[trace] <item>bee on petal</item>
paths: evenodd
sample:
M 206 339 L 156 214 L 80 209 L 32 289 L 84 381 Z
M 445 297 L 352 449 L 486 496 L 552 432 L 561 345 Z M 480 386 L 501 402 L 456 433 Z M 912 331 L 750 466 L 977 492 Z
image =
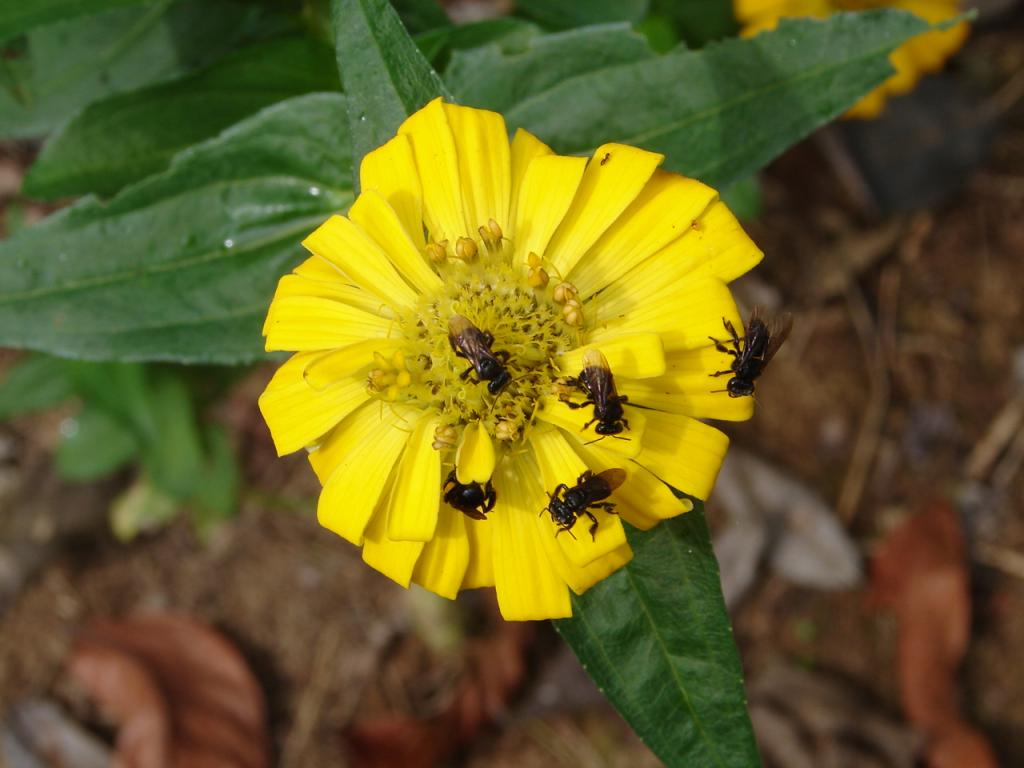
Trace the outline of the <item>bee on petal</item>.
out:
M 553 521 L 559 526 L 555 536 L 566 530 L 575 538 L 571 530 L 580 516 L 586 515 L 591 521 L 589 532 L 595 540 L 598 522 L 591 509 L 602 509 L 610 513 L 614 512 L 615 504 L 604 501 L 626 480 L 626 472 L 619 468 L 611 468 L 595 474 L 588 469 L 578 477 L 575 485 L 571 487 L 564 483 L 560 484 L 549 494 L 549 505 L 540 512 L 549 512 Z
M 723 317 L 723 324 L 731 338 L 726 343 L 709 336 L 718 351 L 731 355 L 734 359 L 728 369 L 709 374 L 715 377 L 732 374 L 726 385 L 725 391 L 732 397 L 753 396 L 755 389 L 755 380 L 760 377 L 767 365 L 790 334 L 793 321 L 792 315 L 786 314 L 768 319 L 763 318 L 756 307 L 748 322 L 744 337 L 739 337 L 732 323 Z

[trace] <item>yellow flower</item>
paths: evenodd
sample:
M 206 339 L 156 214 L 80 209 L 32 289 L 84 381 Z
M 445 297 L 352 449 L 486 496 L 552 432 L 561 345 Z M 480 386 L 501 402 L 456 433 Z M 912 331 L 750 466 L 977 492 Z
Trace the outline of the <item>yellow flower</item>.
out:
M 571 615 L 568 588 L 581 593 L 631 559 L 621 519 L 643 530 L 693 507 L 675 497 L 665 483 L 702 499 L 709 493 L 727 448 L 727 437 L 697 418 L 748 419 L 752 399 L 729 397 L 709 374 L 729 365 L 707 337 L 724 335 L 723 321 L 741 322 L 727 284 L 763 258 L 711 187 L 658 169 L 662 155 L 609 143 L 587 158 L 558 156 L 531 134 L 519 130 L 511 142 L 500 114 L 434 101 L 407 119 L 393 139 L 364 158 L 360 169 L 361 193 L 346 216 L 333 216 L 303 242 L 313 256 L 281 280 L 265 323 L 266 348 L 296 352 L 275 374 L 259 402 L 280 454 L 305 448 L 323 487 L 317 510 L 321 524 L 362 548 L 364 561 L 406 587 L 411 581 L 450 599 L 461 589 L 494 585 L 505 619 L 536 619 Z M 578 406 L 587 398 L 573 378 L 602 354 L 626 403 L 619 435 L 597 434 L 591 405 Z M 560 483 L 572 488 L 588 470 L 605 480 L 612 508 L 581 511 L 580 525 L 558 525 L 547 506 Z
M 888 7 L 909 11 L 931 23 L 937 23 L 951 19 L 960 13 L 959 0 L 734 0 L 734 12 L 742 27 L 741 35 L 750 37 L 764 30 L 775 28 L 780 18 L 816 17 L 821 18 L 840 11 L 854 11 Z M 893 51 L 890 60 L 896 71 L 888 80 L 864 97 L 845 114 L 847 118 L 872 119 L 882 112 L 887 98 L 905 93 L 913 89 L 922 76 L 940 70 L 948 58 L 961 48 L 968 34 L 969 26 L 962 21 L 946 30 L 934 31 L 919 35 Z

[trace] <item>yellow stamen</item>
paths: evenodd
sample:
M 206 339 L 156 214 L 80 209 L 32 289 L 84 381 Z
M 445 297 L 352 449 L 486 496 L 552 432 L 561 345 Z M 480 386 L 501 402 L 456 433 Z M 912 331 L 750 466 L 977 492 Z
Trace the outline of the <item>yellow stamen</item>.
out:
M 440 264 L 447 260 L 447 252 L 448 240 L 443 240 L 439 242 L 431 242 L 427 244 L 426 249 L 427 254 L 431 261 L 436 264 Z
M 528 284 L 533 288 L 538 289 L 543 289 L 549 284 L 549 277 L 546 271 L 542 268 L 531 268 L 528 275 L 527 280 Z
M 556 303 L 565 304 L 578 298 L 578 291 L 574 285 L 564 281 L 556 285 L 553 291 L 553 299 Z
M 454 426 L 450 425 L 439 425 L 435 430 L 432 446 L 435 450 L 444 450 L 454 447 L 458 441 L 458 432 Z
M 478 228 L 479 235 L 490 251 L 496 251 L 500 246 L 503 236 L 502 229 L 495 219 L 491 218 L 487 224 Z
M 582 307 L 576 299 L 568 299 L 563 306 L 563 317 L 566 323 L 571 326 L 577 327 L 583 324 L 583 316 Z
M 472 261 L 476 258 L 478 251 L 475 241 L 467 237 L 460 237 L 457 241 L 455 251 L 456 257 L 468 263 Z

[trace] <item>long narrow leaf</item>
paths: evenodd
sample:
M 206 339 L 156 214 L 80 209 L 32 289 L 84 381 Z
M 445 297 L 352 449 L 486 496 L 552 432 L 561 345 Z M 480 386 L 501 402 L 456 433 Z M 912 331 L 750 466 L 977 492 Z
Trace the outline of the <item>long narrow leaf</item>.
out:
M 699 502 L 694 510 L 644 533 L 628 528 L 628 537 L 635 554 L 629 565 L 573 600 L 574 618 L 555 622 L 556 628 L 574 650 L 586 670 L 638 734 L 669 768 L 754 768 L 761 764 L 747 711 L 742 672 L 720 588 L 719 571 Z
M 363 155 L 390 139 L 405 118 L 435 97 L 448 95 L 446 88 L 407 32 L 395 10 L 387 0 L 332 0 L 332 13 L 337 59 L 342 81 L 349 100 L 349 119 L 353 151 L 353 169 L 357 187 L 359 165 Z

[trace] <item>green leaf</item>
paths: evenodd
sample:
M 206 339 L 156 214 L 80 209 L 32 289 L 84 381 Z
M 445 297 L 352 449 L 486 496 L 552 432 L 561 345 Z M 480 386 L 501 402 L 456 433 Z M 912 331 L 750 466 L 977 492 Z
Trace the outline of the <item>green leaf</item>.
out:
M 102 410 L 87 404 L 77 416 L 67 419 L 61 426 L 62 437 L 57 446 L 54 465 L 60 475 L 70 480 L 85 481 L 97 479 L 114 471 L 132 459 L 138 451 L 138 444 L 133 433 L 124 427 L 120 421 Z
M 84 15 L 145 3 L 153 0 L 10 0 L 0 6 L 0 43 L 35 27 Z
M 122 542 L 131 541 L 139 534 L 159 527 L 173 520 L 178 510 L 179 503 L 173 498 L 154 486 L 148 479 L 142 476 L 112 503 L 110 513 L 111 528 L 115 536 Z
M 462 25 L 439 28 L 417 35 L 414 40 L 427 60 L 436 65 L 440 62 L 444 62 L 446 55 L 455 50 L 471 49 L 492 43 L 500 43 L 504 50 L 525 47 L 531 37 L 537 34 L 539 30 L 534 24 L 514 17 L 503 17 Z
M 447 14 L 436 0 L 392 0 L 392 4 L 409 33 L 413 35 L 436 29 L 452 27 L 453 25 Z
M 43 355 L 30 355 L 15 363 L 0 380 L 0 421 L 18 415 L 48 409 L 71 397 L 75 393 L 73 380 L 69 373 L 66 362 L 55 358 Z
M 352 200 L 350 151 L 345 125 L 345 98 L 339 94 L 313 94 L 278 103 L 208 141 L 178 155 L 167 172 L 127 188 L 106 205 L 88 198 L 0 244 L 0 346 L 28 347 L 77 358 L 232 363 L 262 357 L 261 326 L 277 280 L 304 258 L 300 240 L 334 211 L 345 209 Z
M 352 144 L 353 169 L 357 187 L 359 165 L 363 155 L 392 138 L 405 118 L 437 96 L 446 96 L 447 92 L 442 82 L 405 30 L 397 13 L 387 0 L 332 0 L 332 21 L 335 32 L 336 56 L 348 102 L 348 113 Z
M 735 34 L 737 27 L 733 12 L 733 0 L 652 0 L 652 10 L 671 21 L 679 32 L 680 36 L 692 47 L 700 47 L 710 41 L 724 38 Z
M 285 39 L 253 45 L 226 57 L 205 72 L 167 84 L 112 97 L 89 105 L 49 140 L 25 179 L 23 190 L 28 195 L 48 199 L 87 193 L 111 194 L 127 184 L 164 169 L 174 153 L 217 134 L 221 130 L 264 107 L 287 98 L 313 92 L 340 89 L 332 54 L 328 46 L 308 39 Z
M 759 179 L 756 174 L 740 180 L 721 190 L 720 196 L 722 200 L 728 207 L 740 220 L 745 222 L 757 219 L 760 215 L 762 207 L 762 191 Z
M 219 524 L 233 515 L 236 509 L 239 480 L 239 472 L 233 448 L 224 430 L 213 424 L 206 429 L 207 457 L 202 472 L 194 501 L 193 521 L 201 537 L 208 537 Z
M 137 364 L 111 363 L 95 363 L 76 361 L 63 361 L 74 383 L 75 393 L 81 397 L 88 407 L 101 411 L 117 421 L 122 428 L 134 435 L 139 444 L 159 440 L 150 402 L 149 387 L 145 366 Z
M 754 37 L 713 43 L 700 51 L 685 51 L 605 68 L 553 83 L 504 109 L 510 129 L 525 127 L 564 153 L 587 153 L 606 141 L 619 141 L 666 154 L 666 168 L 692 176 L 720 188 L 754 173 L 786 148 L 839 115 L 893 72 L 888 56 L 894 48 L 930 27 L 916 16 L 897 10 L 836 14 L 825 20 L 783 20 L 777 29 Z M 519 57 L 509 56 L 493 64 L 490 72 L 478 72 L 473 94 L 484 92 L 488 81 L 504 86 Z M 460 83 L 449 81 L 457 97 L 471 104 Z
M 556 628 L 573 649 L 589 675 L 649 747 L 670 768 L 754 768 L 761 764 L 747 710 L 741 668 L 720 586 L 718 566 L 714 556 L 701 504 L 697 502 L 694 510 L 643 533 L 627 526 L 627 535 L 635 557 L 630 564 L 573 600 L 574 618 L 555 622 Z
M 476 50 L 456 51 L 446 72 L 446 81 L 459 101 L 477 107 L 503 111 L 522 107 L 535 98 L 543 99 L 547 92 L 575 79 L 597 78 L 606 70 L 614 71 L 620 65 L 653 59 L 653 55 L 644 37 L 636 33 L 626 24 L 611 24 L 548 35 L 538 35 L 529 39 L 524 46 L 511 47 L 494 44 Z
M 178 77 L 215 61 L 242 40 L 263 34 L 270 15 L 257 6 L 224 0 L 193 0 L 173 3 L 161 0 L 137 7 L 123 8 L 42 26 L 28 32 L 25 50 L 14 49 L 15 60 L 7 63 L 6 88 L 0 88 L 0 136 L 24 137 L 44 134 L 78 110 L 96 99 Z M 24 0 L 14 0 L 14 5 L 24 4 Z
M 587 0 L 583 3 L 579 0 L 517 0 L 516 6 L 519 11 L 552 29 L 563 29 L 619 21 L 636 22 L 643 18 L 648 8 L 648 0 Z
M 203 451 L 193 404 L 188 388 L 177 371 L 150 371 L 148 396 L 151 418 L 154 424 L 153 436 L 141 446 L 142 463 L 155 488 L 179 500 L 189 499 L 196 494 L 202 481 Z

